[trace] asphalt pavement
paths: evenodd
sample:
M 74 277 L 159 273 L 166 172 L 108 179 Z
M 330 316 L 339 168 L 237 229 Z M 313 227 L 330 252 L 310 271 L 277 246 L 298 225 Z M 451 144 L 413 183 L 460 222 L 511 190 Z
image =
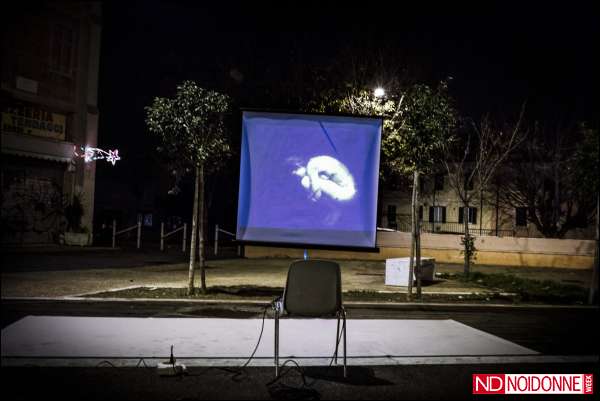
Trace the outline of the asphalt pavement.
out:
M 9 399 L 90 399 L 94 400 L 139 399 L 168 399 L 172 400 L 229 399 L 387 399 L 391 400 L 450 399 L 457 400 L 475 398 L 472 394 L 472 373 L 594 373 L 596 380 L 600 371 L 597 364 L 533 364 L 529 365 L 450 365 L 349 367 L 347 378 L 343 378 L 339 367 L 323 368 L 285 369 L 280 380 L 274 382 L 274 368 L 259 368 L 245 369 L 241 373 L 231 370 L 211 368 L 191 368 L 187 377 L 159 377 L 154 368 L 114 368 L 109 366 L 96 368 L 2 368 L 3 394 Z M 560 400 L 580 398 L 581 396 L 560 396 Z
M 545 356 L 562 356 L 571 358 L 566 363 L 526 363 L 372 366 L 350 366 L 348 378 L 342 378 L 340 368 L 312 367 L 295 368 L 290 361 L 280 380 L 274 382 L 274 370 L 269 368 L 224 369 L 220 368 L 190 368 L 188 376 L 174 378 L 159 377 L 154 368 L 145 368 L 142 360 L 139 368 L 117 368 L 105 362 L 96 368 L 53 368 L 41 366 L 15 367 L 2 366 L 3 394 L 10 399 L 312 399 L 461 399 L 472 397 L 472 373 L 594 373 L 597 381 L 599 370 L 598 324 L 600 315 L 598 307 L 574 306 L 501 306 L 458 304 L 382 304 L 355 303 L 346 305 L 350 319 L 452 319 L 534 350 Z M 251 302 L 223 302 L 176 300 L 133 301 L 129 300 L 48 299 L 46 300 L 5 298 L 5 282 L 1 306 L 1 320 L 2 328 L 28 315 L 163 317 L 191 318 L 203 317 L 244 318 L 260 318 L 264 305 Z M 174 273 L 167 267 L 185 262 L 185 255 L 172 252 L 165 254 L 154 252 L 122 252 L 101 249 L 81 251 L 70 250 L 56 257 L 57 251 L 44 255 L 42 250 L 36 257 L 29 253 L 21 259 L 11 255 L 12 267 L 3 266 L 2 279 L 31 280 L 29 287 L 33 293 L 44 285 L 43 276 L 56 276 L 55 282 L 66 281 L 72 276 L 87 274 L 91 280 L 102 281 L 103 272 L 129 272 L 137 274 L 145 269 L 166 278 Z M 356 274 L 357 279 L 381 280 L 380 276 Z M 222 276 L 239 276 L 243 269 Z M 564 278 L 570 279 L 569 272 L 557 272 Z M 215 278 L 215 270 L 209 272 L 209 278 Z M 358 266 L 355 270 L 360 273 L 364 267 Z
M 350 366 L 347 378 L 343 378 L 340 367 L 297 367 L 290 361 L 283 370 L 281 379 L 276 381 L 273 368 L 227 369 L 223 368 L 191 367 L 186 377 L 160 377 L 155 368 L 144 366 L 145 361 L 139 361 L 139 368 L 119 368 L 100 362 L 96 368 L 73 367 L 69 368 L 45 367 L 32 362 L 26 367 L 2 367 L 3 393 L 10 399 L 164 399 L 182 400 L 203 399 L 464 399 L 472 397 L 472 373 L 594 373 L 596 378 L 600 372 L 598 360 L 598 308 L 584 307 L 530 307 L 467 305 L 348 305 L 348 317 L 352 319 L 452 319 L 540 352 L 545 356 L 562 356 L 571 358 L 567 363 L 520 363 L 380 366 Z M 173 301 L 134 302 L 128 301 L 89 302 L 84 300 L 68 301 L 3 300 L 1 305 L 2 327 L 29 315 L 164 317 L 188 317 L 258 318 L 264 307 L 253 303 L 224 303 Z

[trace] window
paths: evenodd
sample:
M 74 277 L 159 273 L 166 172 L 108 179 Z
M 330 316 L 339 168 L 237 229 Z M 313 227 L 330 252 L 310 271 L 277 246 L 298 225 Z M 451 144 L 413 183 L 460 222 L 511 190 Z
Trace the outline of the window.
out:
M 51 42 L 50 63 L 50 67 L 51 71 L 72 77 L 75 58 L 75 37 L 73 29 L 61 24 L 55 24 L 53 27 Z
M 434 190 L 438 191 L 439 190 L 443 190 L 444 188 L 444 174 L 435 174 L 434 179 Z
M 446 221 L 446 207 L 444 206 L 431 206 L 429 209 L 429 222 L 436 223 L 445 223 Z
M 389 228 L 397 228 L 396 213 L 396 205 L 390 204 L 392 205 L 388 205 L 387 210 L 388 229 Z
M 477 224 L 477 208 L 469 207 L 468 210 L 468 223 L 471 224 Z M 465 208 L 460 206 L 459 211 L 459 223 L 464 223 L 464 214 Z
M 516 222 L 516 226 L 527 226 L 527 208 L 525 207 L 517 207 L 515 210 Z

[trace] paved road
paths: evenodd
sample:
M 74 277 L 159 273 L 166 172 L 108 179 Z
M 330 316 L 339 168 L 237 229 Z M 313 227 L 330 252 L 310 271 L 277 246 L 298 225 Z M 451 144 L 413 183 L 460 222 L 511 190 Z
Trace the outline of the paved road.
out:
M 594 373 L 597 378 L 600 371 L 598 363 L 564 363 L 558 364 L 447 365 L 350 367 L 348 379 L 344 379 L 339 368 L 305 368 L 304 373 L 308 385 L 303 385 L 302 375 L 298 369 L 288 369 L 280 381 L 270 385 L 274 372 L 268 368 L 247 368 L 241 375 L 219 368 L 191 368 L 189 376 L 178 378 L 159 377 L 153 368 L 48 368 L 38 367 L 16 368 L 2 368 L 3 394 L 15 399 L 229 399 L 235 398 L 258 399 L 457 399 L 471 398 L 472 373 Z M 350 318 L 453 319 L 549 355 L 598 355 L 597 338 L 598 309 L 580 308 L 518 308 L 504 307 L 407 305 L 401 306 L 372 308 L 351 306 L 348 312 Z M 112 302 L 2 301 L 2 328 L 27 315 L 194 317 L 231 317 L 244 318 L 257 317 L 261 312 L 261 306 L 247 304 L 227 305 L 201 304 L 190 302 Z
M 0 259 L 3 272 L 32 272 L 41 271 L 101 269 L 128 268 L 146 266 L 156 266 L 179 263 L 185 263 L 189 261 L 189 253 L 184 253 L 179 249 L 170 249 L 166 252 L 161 252 L 156 249 L 112 249 L 108 248 L 86 249 L 63 249 L 57 248 L 47 250 L 24 252 L 0 252 Z M 231 258 L 236 256 L 234 247 L 222 247 L 219 258 Z M 216 259 L 209 248 L 207 252 L 207 259 Z
M 596 382 L 600 371 L 597 364 L 536 365 L 479 365 L 475 366 L 461 365 L 443 366 L 439 365 L 378 367 L 350 367 L 348 379 L 342 379 L 339 368 L 309 368 L 305 370 L 307 384 L 312 386 L 302 386 L 302 376 L 297 370 L 289 370 L 278 383 L 268 385 L 274 378 L 274 369 L 264 368 L 246 369 L 244 375 L 238 376 L 221 369 L 190 369 L 190 375 L 182 378 L 159 377 L 153 369 L 135 368 L 2 368 L 3 394 L 7 399 L 163 399 L 183 400 L 206 399 L 425 399 L 467 399 L 472 397 L 472 373 L 594 373 Z M 560 396 L 561 400 L 575 397 Z

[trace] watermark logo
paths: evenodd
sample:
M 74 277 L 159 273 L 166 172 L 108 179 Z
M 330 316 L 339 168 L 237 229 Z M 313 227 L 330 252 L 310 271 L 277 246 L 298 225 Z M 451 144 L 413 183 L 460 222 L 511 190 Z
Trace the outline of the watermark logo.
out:
M 472 394 L 581 394 L 590 395 L 594 393 L 593 388 L 594 383 L 593 374 L 472 374 L 473 383 Z

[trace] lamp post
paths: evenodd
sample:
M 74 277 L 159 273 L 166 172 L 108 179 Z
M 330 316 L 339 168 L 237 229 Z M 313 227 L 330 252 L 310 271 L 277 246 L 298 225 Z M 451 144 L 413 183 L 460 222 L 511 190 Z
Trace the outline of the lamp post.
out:
M 377 98 L 382 98 L 385 94 L 385 90 L 381 87 L 377 87 L 374 91 L 374 96 Z

